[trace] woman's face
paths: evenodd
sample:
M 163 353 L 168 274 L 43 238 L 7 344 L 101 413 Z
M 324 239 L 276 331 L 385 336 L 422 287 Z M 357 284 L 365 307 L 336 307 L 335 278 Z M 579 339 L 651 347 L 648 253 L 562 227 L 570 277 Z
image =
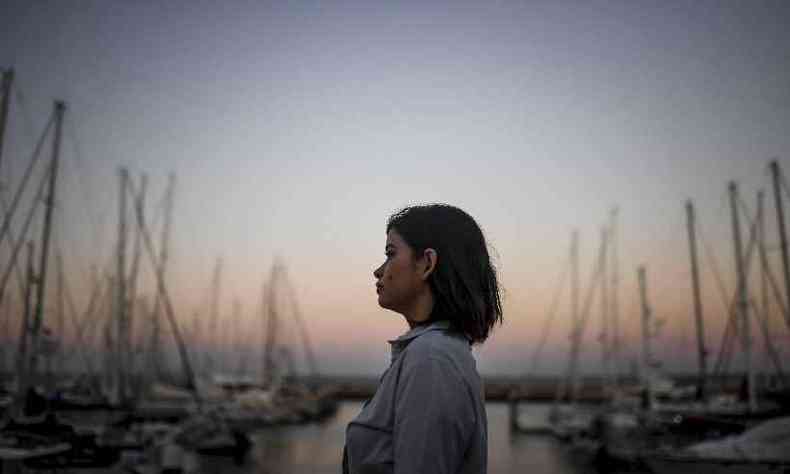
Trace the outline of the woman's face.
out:
M 403 314 L 409 311 L 416 300 L 417 296 L 427 284 L 425 280 L 421 278 L 413 250 L 393 228 L 387 234 L 385 249 L 386 261 L 374 271 L 379 306 Z

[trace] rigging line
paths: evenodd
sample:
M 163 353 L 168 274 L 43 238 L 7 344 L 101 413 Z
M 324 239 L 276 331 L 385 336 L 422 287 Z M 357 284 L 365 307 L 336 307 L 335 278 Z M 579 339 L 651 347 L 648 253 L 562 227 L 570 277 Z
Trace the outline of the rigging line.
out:
M 543 324 L 543 329 L 538 344 L 531 357 L 531 365 L 530 370 L 522 376 L 526 379 L 532 376 L 537 371 L 538 359 L 547 341 L 551 326 L 555 318 L 562 292 L 565 286 L 564 284 L 570 272 L 570 262 L 569 260 L 560 276 L 558 285 L 552 300 L 549 311 Z
M 780 182 L 787 198 L 790 198 L 790 189 L 788 189 L 788 185 L 783 171 L 779 167 L 779 174 Z M 778 163 L 778 158 L 777 161 Z
M 600 283 L 603 272 L 603 262 L 605 262 L 607 252 L 608 242 L 602 242 L 596 270 L 592 278 L 591 285 L 588 289 L 588 294 L 586 295 L 584 311 L 581 318 L 580 329 L 583 332 L 589 318 L 591 311 L 590 309 L 593 303 L 598 284 Z
M 27 101 L 17 79 L 12 85 L 12 87 L 15 93 L 13 97 L 15 97 L 17 105 L 21 111 L 22 115 L 25 135 L 27 140 L 31 146 L 35 146 L 35 136 L 33 123 L 27 105 Z
M 713 373 L 721 375 L 727 372 L 732 358 L 732 351 L 734 343 L 733 339 L 737 330 L 734 307 L 734 302 L 727 310 L 729 315 L 726 322 L 725 331 L 722 337 L 722 340 L 714 367 Z
M 598 283 L 601 279 L 603 263 L 606 257 L 606 247 L 608 242 L 604 239 L 599 250 L 598 261 L 595 270 L 591 276 L 590 285 L 585 296 L 583 313 L 578 324 L 573 325 L 574 341 L 568 363 L 567 371 L 568 375 L 577 369 L 578 360 L 584 329 L 590 313 L 590 309 L 596 295 Z M 558 382 L 558 393 L 555 401 L 558 401 L 561 395 L 563 397 L 567 395 L 566 391 L 575 392 L 575 387 L 570 387 L 569 381 Z
M 24 270 L 20 268 L 18 264 L 14 264 L 18 284 L 20 291 L 20 301 L 24 300 L 25 290 L 25 283 Z M 13 231 L 9 228 L 7 235 L 7 239 L 3 239 L 8 242 L 8 243 L 12 251 L 16 243 Z M 0 189 L 0 208 L 5 216 L 8 209 L 4 193 Z
M 733 301 L 728 311 L 729 315 L 727 319 L 727 325 L 720 346 L 715 366 L 714 373 L 725 373 L 729 370 L 729 365 L 732 359 L 733 347 L 736 343 L 734 339 L 736 337 L 737 327 L 737 319 L 738 315 L 735 306 L 737 295 L 733 297 Z
M 23 193 L 31 176 L 36 163 L 38 160 L 42 148 L 49 131 L 55 120 L 55 114 L 54 111 L 36 146 L 32 157 L 21 182 L 13 198 L 9 211 L 5 214 L 2 227 L 0 230 L 0 239 L 4 238 L 20 202 Z M 19 237 L 26 235 L 26 231 Z M 41 199 L 38 196 L 36 200 Z
M 99 278 L 91 278 L 91 291 L 88 304 L 77 324 L 77 330 L 79 335 L 83 334 L 87 325 L 94 316 L 96 309 L 97 299 L 100 298 L 105 290 L 102 286 L 103 279 Z M 75 305 L 75 316 L 77 313 Z M 71 297 L 68 294 L 67 297 Z
M 767 259 L 766 251 L 764 250 L 758 253 L 761 261 L 761 263 L 777 303 L 782 313 L 785 317 L 785 322 L 790 326 L 790 314 L 782 296 L 775 277 Z M 759 245 L 762 246 L 761 242 Z
M 196 382 L 195 376 L 191 366 L 185 344 L 181 336 L 177 323 L 172 303 L 166 288 L 163 275 L 161 271 L 157 271 L 156 274 L 158 286 L 162 294 L 165 312 L 178 345 L 179 352 L 182 364 L 199 411 L 202 411 L 202 400 Z M 144 244 L 153 268 L 159 268 L 159 266 L 151 237 L 144 220 L 143 210 L 138 202 L 134 201 L 136 193 L 134 187 L 134 183 L 130 180 L 126 180 L 127 190 L 130 194 L 135 205 L 135 211 L 138 230 L 142 235 Z
M 785 376 L 782 366 L 781 361 L 772 340 L 769 328 L 768 328 L 766 315 L 755 305 L 754 301 L 750 299 L 749 304 L 755 314 L 755 318 L 758 322 L 758 325 L 762 331 L 766 351 L 774 366 L 776 374 L 784 384 Z
M 719 347 L 719 352 L 714 366 L 713 375 L 720 375 L 726 371 L 729 365 L 729 361 L 731 357 L 732 333 L 734 330 L 734 319 L 728 316 L 721 344 Z
M 750 217 L 748 208 L 742 198 L 740 194 L 738 194 L 737 199 L 738 203 L 741 207 L 741 211 L 749 226 L 755 225 L 756 215 L 754 219 Z
M 104 279 L 97 279 L 94 283 L 91 293 L 88 305 L 79 321 L 75 321 L 77 334 L 77 337 L 82 337 L 89 323 L 98 323 L 94 319 L 96 316 L 97 306 L 103 299 L 103 297 L 109 297 L 110 285 L 105 288 L 103 286 Z M 93 334 L 90 334 L 89 341 L 93 343 L 92 338 Z
M 71 319 L 76 331 L 75 331 L 77 342 L 82 346 L 88 348 L 94 346 L 93 340 L 96 334 L 93 331 L 85 335 L 86 323 L 93 320 L 98 324 L 90 327 L 96 327 L 100 323 L 100 319 L 95 317 L 95 313 L 98 301 L 100 300 L 103 290 L 100 286 L 94 287 L 88 306 L 84 312 L 81 320 L 78 320 L 77 310 L 70 290 L 67 285 L 64 285 L 66 290 L 66 297 L 71 313 Z M 83 356 L 86 367 L 90 374 L 95 374 L 96 370 L 92 363 L 90 358 L 86 352 L 80 352 Z M 97 285 L 102 285 L 98 281 Z
M 698 222 L 698 226 L 697 226 L 699 238 L 702 242 L 706 258 L 717 284 L 722 302 L 726 311 L 730 312 L 730 304 L 728 296 L 729 292 L 726 287 L 725 283 L 723 279 L 718 261 L 714 252 L 704 234 L 703 226 L 699 225 L 699 218 L 697 218 Z
M 43 195 L 47 182 L 52 171 L 52 166 L 50 165 L 41 180 L 38 191 L 34 197 L 31 207 L 23 226 L 22 235 L 27 235 L 29 227 L 38 207 L 39 202 L 43 200 Z M 0 281 L 0 305 L 2 302 L 8 280 L 11 272 L 15 267 L 19 252 L 24 241 L 24 238 L 20 237 L 15 246 L 12 252 L 11 259 Z
M 159 226 L 160 222 L 163 218 L 165 211 L 167 196 L 166 195 L 159 199 L 157 203 L 152 206 L 153 212 L 150 219 L 148 224 L 149 230 L 159 230 Z M 150 205 L 145 207 L 151 207 Z
M 283 279 L 288 290 L 295 318 L 300 331 L 301 338 L 302 338 L 306 354 L 313 376 L 318 375 L 318 366 L 306 326 L 302 316 L 301 310 L 296 297 L 296 293 L 293 284 L 283 271 L 282 279 Z
M 168 197 L 167 193 L 164 193 L 153 205 L 154 213 L 151 218 L 149 224 L 149 229 L 156 230 L 158 229 L 159 221 L 163 218 L 167 203 Z
M 77 352 L 78 354 L 85 364 L 90 376 L 94 376 L 95 372 L 89 358 L 85 352 L 86 345 L 84 341 L 78 320 L 78 312 L 71 292 L 67 281 L 64 277 L 62 280 L 63 290 L 67 305 L 69 318 L 75 331 L 75 337 L 77 345 Z M 65 342 L 65 338 L 62 339 L 61 346 Z M 60 249 L 58 249 L 58 254 L 61 255 Z
M 113 315 L 111 307 L 113 292 L 112 278 L 107 273 L 101 278 L 97 278 L 96 285 L 106 285 L 99 294 L 98 292 L 97 308 L 96 306 L 95 320 L 91 321 L 87 319 L 81 321 L 83 327 L 89 330 L 88 335 L 89 340 L 95 347 L 97 344 L 96 339 L 98 334 L 101 338 L 108 330 L 109 322 Z M 97 345 L 102 345 L 101 339 Z M 92 322 L 94 324 L 87 325 L 88 322 Z
M 705 237 L 704 226 L 701 225 L 701 219 L 697 216 L 698 225 L 697 226 L 699 238 L 702 242 L 706 258 L 716 281 L 725 310 L 729 312 L 730 310 L 730 305 L 728 297 L 729 292 L 726 288 L 719 264 L 715 254 L 712 248 Z M 722 218 L 722 212 L 725 208 L 727 195 L 726 192 L 722 195 L 725 199 L 722 199 L 718 212 L 718 217 Z
M 637 297 L 632 290 L 630 298 L 629 313 L 627 314 L 633 315 L 638 313 L 639 309 L 639 302 Z M 628 354 L 631 348 L 629 346 L 629 341 L 637 338 L 631 338 L 632 332 L 631 335 L 627 335 L 622 338 L 621 347 L 621 352 Z M 627 331 L 630 325 L 628 325 L 626 331 Z
M 157 286 L 152 307 L 149 316 L 150 320 L 155 322 L 156 328 L 151 330 L 151 341 L 156 340 L 161 347 L 161 342 L 168 329 L 167 325 L 161 325 L 159 321 L 161 310 L 161 295 Z M 167 191 L 160 200 L 153 220 L 155 225 L 160 216 L 165 216 L 169 195 Z M 166 259 L 166 242 L 163 242 L 163 246 L 160 250 L 160 254 L 159 267 L 154 269 L 153 272 L 161 271 L 164 275 Z M 163 231 L 168 234 L 167 222 L 165 222 Z M 161 374 L 161 370 L 157 366 L 155 369 Z M 152 357 L 156 357 L 158 354 L 152 354 Z M 157 351 L 161 352 L 161 348 Z M 156 335 L 153 334 L 156 330 Z
M 150 307 L 147 299 L 143 295 L 138 302 L 140 316 L 132 321 L 139 323 L 139 333 L 140 335 L 134 345 L 134 351 L 135 355 L 143 359 L 143 356 L 149 357 L 147 338 L 150 331 L 150 319 L 148 319 L 150 314 Z M 140 361 L 141 367 L 146 367 L 148 364 L 145 359 Z
M 90 199 L 89 193 L 93 190 L 88 181 L 86 169 L 81 150 L 82 150 L 76 129 L 75 120 L 71 120 L 66 123 L 65 132 L 66 138 L 71 142 L 74 162 L 78 186 L 81 190 L 81 196 L 84 202 L 83 209 L 87 219 L 92 228 L 93 236 L 92 234 L 94 249 L 99 249 L 102 235 L 94 207 L 98 201 L 97 199 Z
M 752 222 L 749 232 L 749 239 L 745 258 L 744 269 L 744 275 L 748 275 L 750 271 L 751 267 L 753 252 L 756 246 L 757 238 L 757 221 L 755 218 Z M 742 282 L 738 281 L 736 289 L 736 293 L 733 295 L 732 302 L 728 305 L 729 318 L 729 322 L 734 324 L 734 322 L 738 316 L 736 309 L 736 303 L 738 299 L 738 294 L 741 290 L 740 283 L 746 283 L 746 281 Z M 722 341 L 722 346 L 720 346 L 720 357 L 724 353 L 725 341 Z M 727 335 L 725 331 L 725 336 Z

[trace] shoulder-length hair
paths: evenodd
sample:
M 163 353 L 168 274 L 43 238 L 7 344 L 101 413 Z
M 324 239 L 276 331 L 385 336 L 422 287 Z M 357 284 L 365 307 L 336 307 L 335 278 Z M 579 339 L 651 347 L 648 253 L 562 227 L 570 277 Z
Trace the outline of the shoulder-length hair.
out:
M 438 256 L 436 268 L 429 277 L 429 284 L 434 297 L 434 309 L 430 319 L 446 319 L 473 343 L 482 343 L 488 336 L 494 325 L 503 321 L 502 311 L 496 270 L 491 261 L 486 240 L 480 227 L 471 216 L 459 208 L 445 204 L 426 204 L 406 207 L 391 215 L 387 222 L 387 232 L 394 228 L 419 257 L 428 248 L 434 249 Z

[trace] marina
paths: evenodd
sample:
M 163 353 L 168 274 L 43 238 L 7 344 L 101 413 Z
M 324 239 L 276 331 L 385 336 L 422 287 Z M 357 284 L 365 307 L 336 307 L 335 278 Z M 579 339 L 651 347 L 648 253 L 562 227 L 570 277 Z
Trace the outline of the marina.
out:
M 407 429 L 425 431 L 409 449 L 427 451 L 425 438 L 439 431 L 418 409 L 447 421 L 455 466 L 486 466 L 489 474 L 777 474 L 790 472 L 790 7 L 779 2 L 674 6 L 629 3 L 604 8 L 547 4 L 466 5 L 0 5 L 0 474 L 268 474 L 340 473 L 345 466 L 381 466 L 388 473 L 403 457 Z M 414 217 L 412 233 L 402 232 L 402 213 L 419 207 L 448 217 Z M 428 356 L 414 363 L 403 354 L 423 334 Z
M 346 425 L 360 410 L 362 402 L 342 402 L 334 416 L 321 423 L 275 427 L 251 433 L 252 445 L 246 456 L 239 462 L 232 459 L 215 456 L 197 456 L 195 463 L 199 472 L 240 474 L 263 473 L 322 474 L 336 473 L 341 460 Z M 595 473 L 589 466 L 577 465 L 561 443 L 549 437 L 535 437 L 513 436 L 508 429 L 508 411 L 505 403 L 489 403 L 487 407 L 490 427 L 490 455 L 489 472 L 496 474 L 515 472 L 533 472 L 537 474 L 580 474 Z M 82 470 L 70 469 L 63 472 L 106 472 L 111 473 L 126 472 L 119 467 L 96 470 Z M 549 409 L 548 405 L 534 404 L 533 408 L 542 412 Z
M 114 255 L 103 280 L 95 277 L 87 307 L 79 313 L 67 292 L 61 252 L 55 260 L 56 326 L 44 324 L 47 276 L 65 104 L 57 100 L 38 145 L 52 135 L 52 157 L 28 216 L 44 203 L 39 265 L 35 267 L 35 240 L 28 240 L 25 276 L 18 261 L 22 240 L 10 235 L 10 224 L 40 153 L 39 146 L 1 227 L 13 250 L 0 287 L 0 302 L 15 271 L 23 301 L 20 338 L 16 345 L 15 370 L 5 375 L 0 451 L 4 471 L 63 469 L 125 470 L 142 474 L 208 472 L 207 457 L 228 459 L 240 468 L 272 464 L 286 473 L 301 461 L 269 447 L 284 435 L 280 427 L 310 425 L 324 436 L 335 436 L 351 405 L 336 413 L 342 400 L 371 398 L 377 389 L 375 380 L 345 382 L 320 374 L 316 356 L 294 287 L 283 263 L 275 260 L 264 282 L 259 310 L 261 333 L 258 372 L 250 372 L 250 354 L 237 353 L 228 361 L 228 338 L 218 338 L 223 259 L 216 259 L 207 300 L 206 330 L 181 328 L 168 288 L 167 275 L 175 178 L 171 174 L 163 199 L 164 219 L 156 245 L 145 212 L 147 176 L 136 179 L 123 167 L 118 170 L 118 222 Z M 573 231 L 567 264 L 524 378 L 488 383 L 485 399 L 506 405 L 507 422 L 501 421 L 502 406 L 496 405 L 498 431 L 507 426 L 510 444 L 519 437 L 547 437 L 562 447 L 543 445 L 572 459 L 573 468 L 601 472 L 690 472 L 701 467 L 717 472 L 768 472 L 789 467 L 788 392 L 781 360 L 766 319 L 772 303 L 790 326 L 786 301 L 790 301 L 790 275 L 783 209 L 789 192 L 778 161 L 769 162 L 772 177 L 786 292 L 778 285 L 766 252 L 764 191 L 758 191 L 755 218 L 749 217 L 733 180 L 727 186 L 731 210 L 737 287 L 730 301 L 725 333 L 714 370 L 710 372 L 699 286 L 699 268 L 694 203 L 685 202 L 699 364 L 696 376 L 677 381 L 664 372 L 653 351 L 659 323 L 654 319 L 645 265 L 637 268 L 641 321 L 641 346 L 630 374 L 624 373 L 619 308 L 619 208 L 612 208 L 603 226 L 597 256 L 586 287 L 580 279 L 579 234 Z M 566 374 L 537 382 L 542 352 L 559 306 L 568 306 L 571 323 Z M 53 369 L 64 332 L 67 300 L 83 369 L 68 376 Z M 597 313 L 601 362 L 598 376 L 585 378 L 581 368 L 586 328 Z M 146 261 L 153 277 L 154 303 L 150 314 L 137 297 L 140 270 Z M 167 373 L 158 363 L 163 353 L 162 327 L 169 329 L 178 365 Z M 760 270 L 762 299 L 758 306 L 750 295 L 747 276 L 754 260 Z M 293 346 L 279 341 L 287 325 L 296 335 L 306 370 L 299 376 Z M 772 366 L 769 371 L 755 365 L 753 327 L 763 337 L 762 350 Z M 14 70 L 4 71 L 4 111 L 10 101 Z M 734 374 L 726 368 L 735 352 L 743 358 L 742 372 Z M 513 469 L 514 453 L 502 452 L 500 461 Z M 739 218 L 750 222 L 745 248 Z M 238 302 L 226 324 L 239 322 Z M 86 334 L 83 328 L 100 323 L 104 330 Z M 535 402 L 551 403 L 535 411 Z M 559 303 L 567 285 L 565 305 Z M 131 336 L 138 335 L 137 350 Z

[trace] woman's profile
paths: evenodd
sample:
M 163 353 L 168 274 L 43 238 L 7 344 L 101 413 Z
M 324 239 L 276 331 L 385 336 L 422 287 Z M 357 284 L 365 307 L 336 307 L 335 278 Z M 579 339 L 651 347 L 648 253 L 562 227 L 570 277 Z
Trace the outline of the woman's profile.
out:
M 408 206 L 389 217 L 386 228 L 385 261 L 374 272 L 379 305 L 402 315 L 410 327 L 406 333 L 391 342 L 391 364 L 382 376 L 375 394 L 363 407 L 359 414 L 347 427 L 342 472 L 353 474 L 383 473 L 414 474 L 485 473 L 487 466 L 487 421 L 481 382 L 471 350 L 472 345 L 485 341 L 494 325 L 503 321 L 497 278 L 483 233 L 473 218 L 461 209 L 445 204 Z

